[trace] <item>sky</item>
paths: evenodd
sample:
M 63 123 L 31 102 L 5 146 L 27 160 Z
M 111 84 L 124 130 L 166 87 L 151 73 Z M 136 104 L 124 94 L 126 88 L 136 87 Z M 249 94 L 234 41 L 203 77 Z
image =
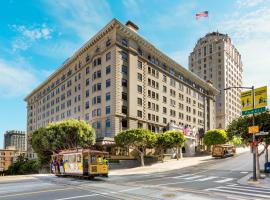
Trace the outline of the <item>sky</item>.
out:
M 188 68 L 188 56 L 199 38 L 204 36 L 207 32 L 217 31 L 228 34 L 241 54 L 243 63 L 243 86 L 255 85 L 257 87 L 266 85 L 270 86 L 269 70 L 270 64 L 269 52 L 270 46 L 270 0 L 158 0 L 45 0 L 29 0 L 25 1 L 15 0 L 0 1 L 0 136 L 0 148 L 3 148 L 3 135 L 6 130 L 26 130 L 26 104 L 23 98 L 44 80 L 81 46 L 110 21 L 115 18 L 124 23 L 129 20 L 140 26 L 139 34 L 149 41 L 162 51 L 185 67 Z M 209 11 L 209 18 L 195 19 L 195 14 L 202 11 Z

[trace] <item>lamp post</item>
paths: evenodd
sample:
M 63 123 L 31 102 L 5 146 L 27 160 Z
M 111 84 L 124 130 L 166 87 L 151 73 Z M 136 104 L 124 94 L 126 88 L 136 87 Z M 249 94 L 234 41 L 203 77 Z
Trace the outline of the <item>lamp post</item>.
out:
M 252 124 L 254 127 L 255 123 L 255 116 L 254 112 L 255 106 L 255 93 L 254 86 L 250 87 L 232 86 L 234 87 L 228 87 L 224 89 L 225 91 L 231 89 L 237 88 L 246 89 L 251 89 L 252 91 L 252 107 L 253 111 L 252 116 Z M 253 141 L 252 145 L 253 144 L 252 148 L 253 152 L 253 181 L 257 181 L 256 170 L 256 153 L 255 142 L 256 144 L 255 134 L 253 134 Z

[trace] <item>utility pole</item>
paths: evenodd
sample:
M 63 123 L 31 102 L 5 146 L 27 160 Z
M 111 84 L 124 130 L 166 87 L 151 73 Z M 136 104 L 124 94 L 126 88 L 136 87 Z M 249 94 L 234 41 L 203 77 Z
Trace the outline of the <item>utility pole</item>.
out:
M 256 154 L 257 150 L 256 147 L 256 143 L 255 134 L 253 134 L 253 144 L 252 142 L 253 146 L 252 144 L 253 158 L 253 181 L 257 181 L 256 170 Z M 252 123 L 254 127 L 255 125 L 255 115 L 254 111 L 255 107 L 255 93 L 254 86 L 252 86 L 252 107 L 253 111 L 252 118 Z

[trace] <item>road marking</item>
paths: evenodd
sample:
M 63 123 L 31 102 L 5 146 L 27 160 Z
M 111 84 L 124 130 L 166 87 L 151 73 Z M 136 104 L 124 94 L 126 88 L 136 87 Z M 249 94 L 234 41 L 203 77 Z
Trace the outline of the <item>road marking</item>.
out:
M 201 182 L 202 181 L 206 181 L 211 180 L 219 177 L 214 176 L 211 176 L 209 177 L 208 177 L 196 180 L 197 181 Z
M 73 189 L 70 187 L 68 188 L 61 188 L 57 189 L 45 190 L 33 192 L 27 192 L 15 194 L 13 194 L 1 196 L 1 198 L 8 197 L 17 196 L 24 195 L 39 194 L 37 193 L 51 192 L 64 190 Z
M 196 176 L 189 177 L 187 178 L 182 178 L 186 180 L 191 180 L 203 177 L 202 175 L 198 175 Z
M 80 196 L 76 196 L 64 198 L 56 199 L 57 200 L 65 200 L 74 199 L 88 197 L 102 195 L 97 193 L 96 194 L 84 195 Z
M 243 191 L 252 192 L 256 192 L 270 194 L 270 190 L 266 191 L 265 190 L 261 190 L 253 188 L 249 189 L 250 188 L 238 188 L 234 186 L 235 187 L 231 187 L 221 186 L 223 187 L 219 187 L 217 188 L 225 189 L 234 190 Z M 270 196 L 269 197 L 270 199 Z
M 268 195 L 259 194 L 249 193 L 239 191 L 227 190 L 216 188 L 212 188 L 214 189 L 207 189 L 207 191 L 221 192 L 233 194 L 237 194 L 250 196 L 259 197 L 270 199 L 270 196 Z
M 175 178 L 176 179 L 185 177 L 190 176 L 193 174 L 186 174 L 182 175 L 173 177 L 170 178 Z
M 225 186 L 220 186 L 223 187 L 229 187 L 233 189 L 246 189 L 255 191 L 266 192 L 270 193 L 270 189 L 266 188 L 262 188 L 249 186 L 233 185 L 229 185 Z
M 155 187 L 162 186 L 171 185 L 184 183 L 195 182 L 192 180 L 190 181 L 182 181 L 170 183 L 167 183 L 155 185 L 149 186 L 151 187 Z
M 223 183 L 228 182 L 234 180 L 234 178 L 225 178 L 225 179 L 217 181 L 215 181 L 213 182 L 219 183 Z
M 136 187 L 138 188 L 123 189 L 125 190 L 115 191 L 108 192 L 98 193 L 86 195 L 76 196 L 63 198 L 57 199 L 54 200 L 66 200 L 75 199 L 88 197 L 95 196 L 100 196 L 104 195 L 115 194 L 129 191 L 141 189 L 143 187 Z
M 245 172 L 241 172 L 239 173 L 246 174 L 250 172 L 247 172 L 243 171 Z

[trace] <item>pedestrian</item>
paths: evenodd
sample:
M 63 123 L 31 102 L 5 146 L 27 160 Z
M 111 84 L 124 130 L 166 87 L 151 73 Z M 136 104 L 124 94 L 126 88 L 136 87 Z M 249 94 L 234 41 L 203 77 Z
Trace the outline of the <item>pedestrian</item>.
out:
M 60 172 L 62 176 L 64 173 L 64 163 L 62 157 L 60 160 Z

